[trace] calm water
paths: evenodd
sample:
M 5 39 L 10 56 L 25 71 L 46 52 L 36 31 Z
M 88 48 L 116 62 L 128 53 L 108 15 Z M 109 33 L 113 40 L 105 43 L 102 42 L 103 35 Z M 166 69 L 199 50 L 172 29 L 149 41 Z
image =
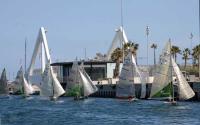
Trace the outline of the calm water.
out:
M 0 99 L 0 111 L 1 125 L 75 125 L 79 124 L 84 125 L 102 125 L 106 124 L 113 125 L 137 125 L 141 124 L 148 125 L 155 124 L 159 125 L 177 124 L 190 125 L 188 124 L 196 125 L 200 125 L 200 103 L 188 102 L 180 102 L 178 106 L 170 106 L 170 105 L 160 101 L 156 101 L 140 100 L 136 102 L 129 102 L 121 101 L 114 99 L 92 98 L 82 101 L 75 101 L 71 98 L 60 98 L 57 102 L 53 102 L 39 98 L 39 96 L 35 96 L 29 99 L 24 99 L 14 96 L 9 99 Z

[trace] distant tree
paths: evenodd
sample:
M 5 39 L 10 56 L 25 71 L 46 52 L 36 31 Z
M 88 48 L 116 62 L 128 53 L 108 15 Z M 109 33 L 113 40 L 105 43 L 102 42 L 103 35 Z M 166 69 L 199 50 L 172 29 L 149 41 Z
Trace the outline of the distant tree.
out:
M 175 60 L 176 63 L 177 55 L 177 54 L 181 54 L 181 51 L 179 47 L 177 46 L 172 46 L 171 51 L 171 53 L 172 55 Z
M 183 57 L 182 58 L 184 61 L 184 66 L 186 69 L 187 61 L 188 59 L 189 61 L 190 52 L 189 48 L 185 48 L 182 53 Z
M 200 49 L 200 44 L 196 46 L 193 48 L 192 56 L 193 58 L 193 65 L 194 65 L 198 62 L 199 65 L 199 61 Z
M 124 44 L 125 55 L 129 54 L 128 53 L 128 49 L 130 49 L 132 53 L 136 60 L 137 63 L 137 51 L 139 47 L 139 44 L 132 42 L 134 41 L 129 41 L 129 42 Z
M 113 77 L 115 78 L 119 76 L 119 70 L 120 62 L 121 62 L 123 57 L 123 53 L 121 48 L 116 48 L 111 55 L 111 60 L 115 62 L 116 63 L 114 71 L 114 76 Z

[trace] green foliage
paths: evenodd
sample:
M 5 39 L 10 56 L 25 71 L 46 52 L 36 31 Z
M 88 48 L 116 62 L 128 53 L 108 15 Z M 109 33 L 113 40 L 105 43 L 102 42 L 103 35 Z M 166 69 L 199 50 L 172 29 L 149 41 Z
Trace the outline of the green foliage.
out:
M 188 66 L 184 67 L 182 66 L 180 67 L 181 71 L 185 71 L 191 75 L 195 75 L 198 76 L 199 70 L 197 66 Z
M 123 53 L 121 48 L 116 48 L 113 52 L 111 56 L 111 60 L 116 62 L 118 60 L 122 60 Z
M 181 54 L 181 51 L 179 47 L 177 46 L 172 46 L 171 51 L 171 53 L 173 57 L 175 60 L 176 62 L 177 54 Z
M 158 97 L 156 98 L 163 97 L 171 97 L 172 94 L 171 91 L 172 93 L 171 88 L 171 84 L 168 84 L 167 86 L 153 96 L 153 98 L 154 98 Z
M 124 54 L 127 55 L 128 53 L 128 49 L 130 49 L 133 55 L 136 56 L 137 53 L 136 53 L 139 47 L 139 44 L 135 43 L 132 42 L 132 41 L 128 41 L 130 42 L 124 44 L 123 49 L 124 47 Z M 116 62 L 118 60 L 122 61 L 123 55 L 123 53 L 122 48 L 116 48 L 111 55 L 111 60 Z
M 185 48 L 182 53 L 183 55 L 182 59 L 185 61 L 185 65 L 184 65 L 186 68 L 187 60 L 189 60 L 190 52 L 189 48 Z
M 115 62 L 116 62 L 116 64 L 114 72 L 114 78 L 118 77 L 119 75 L 119 69 L 120 63 L 123 59 L 123 53 L 122 48 L 116 48 L 111 55 L 111 60 Z M 128 41 L 130 42 L 126 43 L 123 45 L 124 53 L 125 57 L 127 55 L 129 50 L 131 50 L 132 54 L 136 57 L 136 51 L 138 50 L 139 44 L 133 43 L 132 41 Z
M 69 90 L 68 91 L 67 93 L 66 91 L 66 95 L 69 96 L 74 96 L 72 97 L 77 96 L 81 96 L 81 87 L 78 85 L 74 85 L 74 87 L 73 87 Z
M 156 49 L 157 49 L 157 44 L 153 43 L 151 46 L 151 48 Z
M 198 61 L 200 53 L 200 45 L 198 45 L 194 47 L 193 50 L 192 54 L 193 58 L 193 62 L 195 65 L 197 61 Z
M 129 48 L 130 49 L 133 55 L 136 56 L 138 48 L 139 48 L 139 44 L 135 43 L 131 41 L 127 42 L 129 43 L 124 44 L 125 55 L 129 54 L 128 53 Z

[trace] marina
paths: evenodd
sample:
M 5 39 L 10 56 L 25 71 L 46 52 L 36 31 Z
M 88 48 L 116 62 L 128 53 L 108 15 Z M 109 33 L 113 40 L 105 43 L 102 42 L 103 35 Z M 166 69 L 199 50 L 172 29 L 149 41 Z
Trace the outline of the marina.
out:
M 145 125 L 175 125 L 179 124 L 184 125 L 200 125 L 200 49 L 200 1 L 195 0 L 190 3 L 185 1 L 180 4 L 180 0 L 158 1 L 154 3 L 141 1 L 126 1 L 122 0 L 114 1 L 86 1 L 82 2 L 66 1 L 44 3 L 45 0 L 37 5 L 34 1 L 27 2 L 3 2 L 0 4 L 2 19 L 2 29 L 0 29 L 0 55 L 1 59 L 0 64 L 0 125 L 59 125 L 63 124 L 78 125 L 80 124 L 85 125 L 126 125 L 138 124 Z M 37 6 L 37 10 L 32 8 L 30 5 Z M 14 30 L 7 30 L 12 25 Z M 199 19 L 196 19 L 198 9 Z M 10 5 L 9 9 L 5 6 L 1 5 Z M 23 6 L 26 11 L 22 10 Z M 24 36 L 25 40 L 21 40 Z M 185 8 L 186 5 L 190 7 Z

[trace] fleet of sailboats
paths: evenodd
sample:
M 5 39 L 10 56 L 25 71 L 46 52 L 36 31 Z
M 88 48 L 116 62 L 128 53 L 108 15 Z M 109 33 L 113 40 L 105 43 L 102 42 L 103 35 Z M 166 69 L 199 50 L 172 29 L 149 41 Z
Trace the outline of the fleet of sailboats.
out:
M 65 92 L 51 66 L 51 59 L 48 47 L 46 35 L 46 30 L 41 26 L 39 33 L 29 68 L 28 67 L 27 80 L 24 75 L 23 69 L 21 66 L 17 74 L 15 81 L 17 86 L 17 90 L 25 97 L 30 96 L 34 91 L 30 81 L 28 79 L 32 73 L 37 54 L 39 53 L 39 48 L 41 48 L 42 55 L 42 69 L 41 71 L 42 75 L 42 79 L 40 85 L 40 95 L 44 97 L 50 98 L 52 100 L 56 100 L 65 93 L 68 96 L 73 96 L 75 100 L 79 100 L 84 99 L 94 93 L 98 91 L 98 89 L 84 69 L 83 61 L 79 67 L 78 60 L 74 61 L 68 77 L 66 88 L 66 92 Z M 171 55 L 171 41 L 167 42 L 167 43 L 160 56 L 158 65 L 156 67 L 156 74 L 155 74 L 151 89 L 150 98 L 153 99 L 165 100 L 166 99 L 170 100 L 170 102 L 175 103 L 174 86 L 178 87 L 178 98 L 181 100 L 187 100 L 193 97 L 195 94 L 183 75 L 181 71 L 175 61 Z M 129 47 L 127 56 L 125 54 L 123 65 L 120 74 L 118 83 L 116 85 L 116 97 L 121 99 L 125 99 L 132 100 L 136 99 L 135 88 L 136 90 L 135 84 L 140 82 L 141 86 L 141 94 L 140 98 L 146 98 L 146 90 L 145 77 L 143 77 L 141 72 L 137 66 L 135 58 L 132 53 L 131 49 Z M 6 70 L 4 69 L 1 75 L 0 84 L 0 95 L 8 95 L 8 81 L 6 77 Z M 115 43 L 116 39 L 120 36 L 119 33 L 124 34 L 123 28 L 119 31 L 118 31 L 113 43 Z M 174 83 L 174 77 L 177 80 Z M 46 58 L 44 57 L 44 53 L 46 54 Z M 111 51 L 113 48 L 111 46 Z
M 160 57 L 159 63 L 156 69 L 157 69 L 156 74 L 154 77 L 154 80 L 152 84 L 151 92 L 150 97 L 156 99 L 154 98 L 161 99 L 167 99 L 173 103 L 175 103 L 174 90 L 174 86 L 176 85 L 178 88 L 178 93 L 179 99 L 186 100 L 190 99 L 191 98 L 195 95 L 193 91 L 184 77 L 178 66 L 173 58 L 172 59 L 171 52 L 171 43 L 169 40 L 166 45 Z M 174 75 L 177 79 L 177 81 L 175 84 L 174 82 Z M 175 75 L 172 74 L 175 73 Z
M 67 91 L 67 95 L 70 96 L 74 96 L 74 99 L 77 100 L 84 99 L 88 97 L 90 95 L 94 93 L 98 90 L 96 86 L 95 86 L 90 78 L 82 66 L 81 67 L 78 65 L 78 61 L 74 61 L 72 66 L 68 80 L 66 91 Z

